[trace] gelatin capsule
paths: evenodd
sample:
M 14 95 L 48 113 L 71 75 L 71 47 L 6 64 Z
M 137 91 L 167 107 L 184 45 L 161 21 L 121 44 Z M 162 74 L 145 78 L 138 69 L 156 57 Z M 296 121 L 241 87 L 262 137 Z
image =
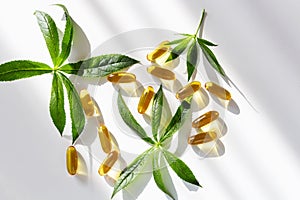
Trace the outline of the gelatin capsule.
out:
M 111 140 L 111 136 L 107 128 L 104 124 L 103 124 L 98 127 L 98 135 L 100 140 L 101 146 L 104 152 L 107 153 L 111 152 L 112 146 Z
M 170 41 L 163 41 L 163 42 L 159 44 L 160 45 L 153 50 L 153 51 L 148 54 L 147 55 L 147 60 L 152 61 L 150 62 L 155 62 L 157 58 L 161 57 L 162 56 L 167 52 L 169 51 L 170 47 L 169 45 L 165 45 Z
M 191 95 L 197 91 L 201 88 L 201 83 L 197 81 L 192 81 L 192 82 L 188 84 L 179 90 L 176 94 L 176 98 L 180 100 L 184 100 L 187 97 Z
M 67 148 L 66 157 L 67 170 L 70 175 L 75 175 L 77 171 L 78 165 L 78 156 L 77 151 L 74 146 L 70 146 Z
M 90 116 L 89 117 L 94 115 L 94 109 L 95 109 L 93 101 L 89 93 L 86 89 L 84 89 L 80 91 L 80 98 L 82 105 L 83 108 L 86 115 L 86 116 Z
M 195 135 L 189 137 L 188 140 L 188 144 L 195 145 L 201 144 L 213 141 L 214 140 L 217 138 L 217 134 L 216 133 L 212 131 L 207 131 L 209 132 L 202 132 Z
M 126 72 L 115 72 L 107 76 L 107 80 L 113 83 L 128 83 L 135 82 L 136 80 L 136 76 L 134 74 Z
M 154 90 L 152 86 L 148 86 L 144 91 L 140 98 L 138 105 L 138 111 L 140 114 L 144 114 L 149 106 L 150 103 L 154 95 Z
M 155 66 L 151 66 L 147 68 L 148 73 L 149 73 L 159 78 L 167 80 L 174 80 L 176 79 L 175 74 L 171 71 L 167 69 Z
M 118 159 L 119 155 L 117 151 L 113 151 L 111 152 L 110 152 L 100 166 L 98 171 L 99 175 L 103 176 L 103 175 L 107 174 Z
M 227 100 L 231 100 L 231 96 L 230 92 L 225 89 L 217 84 L 212 82 L 208 82 L 205 84 L 205 88 L 211 93 L 222 99 Z
M 195 128 L 199 128 L 204 126 L 210 123 L 215 120 L 219 117 L 219 113 L 216 111 L 209 111 L 207 112 L 195 119 L 192 123 L 192 127 Z

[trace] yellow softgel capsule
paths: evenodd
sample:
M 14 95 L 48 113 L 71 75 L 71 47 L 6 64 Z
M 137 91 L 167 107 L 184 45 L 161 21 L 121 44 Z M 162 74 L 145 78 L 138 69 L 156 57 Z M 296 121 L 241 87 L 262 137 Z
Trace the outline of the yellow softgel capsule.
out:
M 78 165 L 78 156 L 76 148 L 74 146 L 70 146 L 67 148 L 66 155 L 66 160 L 67 170 L 70 175 L 75 175 L 77 171 Z
M 107 76 L 107 80 L 110 82 L 115 83 L 129 83 L 134 82 L 136 81 L 136 77 L 135 74 L 130 73 L 126 72 L 115 72 Z
M 104 124 L 103 124 L 98 127 L 98 134 L 100 141 L 101 146 L 104 152 L 107 153 L 111 152 L 112 146 L 112 141 L 111 136 L 107 128 Z
M 84 89 L 80 91 L 80 98 L 82 105 L 83 108 L 86 115 L 86 116 L 90 117 L 94 115 L 95 108 L 94 105 L 93 101 L 89 93 L 86 89 Z
M 209 111 L 207 112 L 195 119 L 192 123 L 192 127 L 195 128 L 200 128 L 210 123 L 215 120 L 219 117 L 219 113 L 216 111 Z
M 111 152 L 110 152 L 100 166 L 98 171 L 99 175 L 103 176 L 108 173 L 117 160 L 118 160 L 119 154 L 117 151 L 113 151 Z
M 176 98 L 180 100 L 184 100 L 187 97 L 193 94 L 201 88 L 201 83 L 197 81 L 192 81 L 192 82 L 188 84 L 179 90 L 176 94 Z
M 140 98 L 138 105 L 138 111 L 140 114 L 144 114 L 148 108 L 153 97 L 155 93 L 153 88 L 152 86 L 148 86 L 144 91 Z
M 151 66 L 147 68 L 148 73 L 152 74 L 152 75 L 162 79 L 169 80 L 175 80 L 176 78 L 175 74 L 171 71 L 167 69 L 156 66 Z
M 215 132 L 211 131 L 207 132 L 202 132 L 195 135 L 189 137 L 188 140 L 188 144 L 193 145 L 197 145 L 213 141 L 214 140 L 217 138 L 217 134 Z
M 170 46 L 166 44 L 170 41 L 164 41 L 160 43 L 153 51 L 148 54 L 147 55 L 147 60 L 152 61 L 150 62 L 155 62 L 156 60 L 157 59 L 161 57 L 166 53 L 169 51 L 170 47 Z
M 230 92 L 225 89 L 217 84 L 213 82 L 208 82 L 205 84 L 205 88 L 211 93 L 222 99 L 227 100 L 231 100 L 231 96 Z

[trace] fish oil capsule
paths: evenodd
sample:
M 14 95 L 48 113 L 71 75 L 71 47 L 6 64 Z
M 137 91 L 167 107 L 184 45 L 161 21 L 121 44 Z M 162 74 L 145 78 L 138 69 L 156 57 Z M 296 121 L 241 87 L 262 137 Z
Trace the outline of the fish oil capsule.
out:
M 212 131 L 207 131 L 209 132 L 202 132 L 195 135 L 189 137 L 188 140 L 188 144 L 195 145 L 201 144 L 213 141 L 214 140 L 217 138 L 217 134 L 216 133 Z
M 103 124 L 98 127 L 98 135 L 100 140 L 101 146 L 104 152 L 107 153 L 111 152 L 112 146 L 111 140 L 111 136 L 107 128 L 104 124 Z
M 212 82 L 208 82 L 205 84 L 205 88 L 211 93 L 222 99 L 227 100 L 231 100 L 231 96 L 230 92 L 225 89 L 217 84 Z
M 78 165 L 78 156 L 77 151 L 74 146 L 70 146 L 67 148 L 66 157 L 67 170 L 70 175 L 75 175 L 77 171 Z
M 191 95 L 201 88 L 201 83 L 197 81 L 192 81 L 192 82 L 188 84 L 179 90 L 176 94 L 176 98 L 180 100 L 182 100 Z
M 169 80 L 174 80 L 176 79 L 175 74 L 171 71 L 167 69 L 155 66 L 151 66 L 147 68 L 148 73 L 152 74 L 152 75 L 162 79 Z
M 104 175 L 108 172 L 109 172 L 111 168 L 115 163 L 118 159 L 119 155 L 117 151 L 114 151 L 110 152 L 100 166 L 98 171 L 99 175 L 103 176 Z
M 160 43 L 158 47 L 156 47 L 153 51 L 148 54 L 147 55 L 147 60 L 152 61 L 150 62 L 155 62 L 156 60 L 157 59 L 162 56 L 169 51 L 170 47 L 169 45 L 165 45 L 170 41 L 164 41 Z
M 199 128 L 204 126 L 210 123 L 215 120 L 219 117 L 219 113 L 216 111 L 209 111 L 207 112 L 195 119 L 192 123 L 192 127 L 195 128 Z
M 94 109 L 95 109 L 93 101 L 89 93 L 86 89 L 84 89 L 80 91 L 80 101 L 81 99 L 82 106 L 86 115 L 86 116 L 90 117 L 94 115 Z
M 115 72 L 107 76 L 107 80 L 113 83 L 128 83 L 135 82 L 136 80 L 136 76 L 134 74 L 126 72 Z
M 149 106 L 150 103 L 154 95 L 154 90 L 152 86 L 148 86 L 144 91 L 140 98 L 138 105 L 138 111 L 140 114 L 144 114 Z

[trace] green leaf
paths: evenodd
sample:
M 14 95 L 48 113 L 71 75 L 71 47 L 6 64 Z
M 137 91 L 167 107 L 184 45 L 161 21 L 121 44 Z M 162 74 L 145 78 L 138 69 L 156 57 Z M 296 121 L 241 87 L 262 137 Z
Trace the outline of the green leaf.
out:
M 103 55 L 87 59 L 88 60 L 80 61 L 81 62 L 67 64 L 58 69 L 62 71 L 69 74 L 75 74 L 80 76 L 93 77 L 103 77 L 117 71 L 119 71 L 126 68 L 131 66 L 137 63 L 139 63 L 140 62 L 136 60 L 127 56 L 119 54 L 110 54 L 106 55 Z
M 196 67 L 198 56 L 198 49 L 196 43 L 196 42 L 194 39 L 193 41 L 189 48 L 187 55 L 187 61 L 186 65 L 187 64 L 188 80 L 189 81 Z
M 190 168 L 181 160 L 173 154 L 167 151 L 163 151 L 163 153 L 168 163 L 175 173 L 183 180 L 190 183 L 200 187 L 202 187 L 197 180 L 194 175 Z
M 162 85 L 160 85 L 160 87 L 156 94 L 155 94 L 152 107 L 152 114 L 151 119 L 152 133 L 155 140 L 158 140 L 157 135 L 158 135 L 158 131 L 160 126 L 162 113 L 163 103 L 163 99 L 164 93 L 163 95 Z
M 53 122 L 60 133 L 62 135 L 66 122 L 66 116 L 64 106 L 64 93 L 62 80 L 59 77 L 56 72 L 53 75 L 52 86 L 50 104 L 50 114 Z
M 199 43 L 199 39 L 198 41 L 199 45 L 202 50 L 204 55 L 212 67 L 223 76 L 225 77 L 226 75 L 224 71 L 219 63 L 216 58 L 212 51 L 204 44 L 200 42 Z
M 85 124 L 85 117 L 81 102 L 78 93 L 73 85 L 69 79 L 63 74 L 59 72 L 58 74 L 61 79 L 62 80 L 67 91 L 69 102 L 70 112 L 72 127 L 72 136 L 73 142 L 72 140 L 73 144 L 80 135 L 84 128 Z
M 153 150 L 153 148 L 151 148 L 149 149 L 140 155 L 122 172 L 120 176 L 116 182 L 114 186 L 114 190 L 112 195 L 111 198 L 113 198 L 117 192 L 118 192 L 127 186 L 134 181 L 134 180 L 143 169 L 148 157 L 150 156 Z
M 54 70 L 53 69 L 47 65 L 43 63 L 36 62 L 23 60 L 16 60 L 18 61 L 13 61 L 5 63 L 0 65 L 0 81 L 11 81 L 20 79 L 24 78 L 28 78 L 34 76 L 50 73 Z
M 35 11 L 34 15 L 36 16 L 40 29 L 43 34 L 47 47 L 51 57 L 52 61 L 55 66 L 57 65 L 57 60 L 59 53 L 59 38 L 57 28 L 55 23 L 53 19 L 48 14 L 41 11 Z
M 180 43 L 187 38 L 179 38 L 181 39 L 177 39 L 170 42 L 166 43 L 166 45 L 172 45 Z
M 193 37 L 188 37 L 186 38 L 182 41 L 173 49 L 172 50 L 169 57 L 168 58 L 166 62 L 176 59 L 178 56 L 182 54 L 187 47 L 189 43 L 192 38 Z
M 197 38 L 197 40 L 198 42 L 208 46 L 218 46 L 218 45 L 211 42 L 207 40 L 201 38 Z
M 148 137 L 146 132 L 145 131 L 136 120 L 126 105 L 122 96 L 119 91 L 117 103 L 119 111 L 119 112 L 122 118 L 126 124 L 136 132 L 139 137 L 145 141 L 150 144 L 155 144 L 155 143 L 152 139 Z
M 193 37 L 193 35 L 192 34 L 180 33 L 179 35 L 185 36 L 188 37 Z
M 155 182 L 159 189 L 169 196 L 171 198 L 174 200 L 175 199 L 171 193 L 166 186 L 165 179 L 164 181 L 163 175 L 161 169 L 160 162 L 159 164 L 160 159 L 164 159 L 158 155 L 160 155 L 159 153 L 161 152 L 155 152 L 153 156 L 153 161 L 152 159 L 153 167 L 153 175 Z

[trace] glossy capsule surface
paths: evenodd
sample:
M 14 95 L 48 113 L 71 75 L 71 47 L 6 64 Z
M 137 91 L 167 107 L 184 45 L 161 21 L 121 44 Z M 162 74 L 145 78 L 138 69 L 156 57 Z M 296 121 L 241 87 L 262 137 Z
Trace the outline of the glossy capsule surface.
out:
M 107 80 L 110 82 L 115 83 L 128 83 L 135 82 L 136 80 L 136 76 L 134 74 L 126 72 L 115 72 L 107 76 Z
M 160 43 L 153 51 L 148 54 L 147 55 L 147 60 L 152 61 L 150 62 L 155 62 L 156 60 L 157 59 L 162 56 L 169 51 L 170 47 L 169 45 L 165 45 L 170 41 L 164 41 Z
M 110 152 L 100 166 L 98 171 L 99 175 L 103 176 L 103 175 L 107 174 L 118 159 L 119 154 L 118 153 L 117 151 L 114 151 Z
M 169 80 L 175 80 L 176 78 L 175 74 L 171 71 L 167 69 L 156 66 L 151 66 L 147 68 L 148 73 L 152 74 L 152 75 L 162 79 Z
M 217 138 L 217 134 L 215 132 L 211 131 L 207 132 L 202 132 L 195 135 L 189 137 L 188 140 L 188 144 L 195 145 L 201 144 L 213 141 L 214 140 Z
M 144 114 L 148 108 L 153 97 L 155 93 L 153 88 L 152 86 L 148 86 L 144 91 L 140 98 L 138 105 L 138 111 L 140 114 Z
M 188 84 L 179 90 L 176 94 L 176 98 L 180 100 L 184 100 L 187 97 L 193 94 L 201 88 L 201 83 L 197 81 L 192 81 L 192 82 Z
M 209 111 L 207 112 L 195 119 L 192 123 L 192 127 L 195 128 L 200 128 L 210 123 L 215 120 L 219 117 L 219 113 L 216 111 Z
M 77 171 L 78 165 L 78 156 L 76 148 L 74 146 L 70 146 L 67 148 L 66 155 L 66 160 L 67 170 L 70 175 L 75 175 Z
M 89 93 L 86 89 L 84 89 L 80 91 L 80 101 L 81 99 L 82 106 L 87 117 L 88 115 L 89 117 L 94 115 L 94 113 L 95 107 L 92 99 Z
M 107 153 L 111 152 L 112 148 L 112 142 L 111 135 L 108 130 L 106 126 L 103 124 L 98 127 L 98 134 L 100 141 L 101 146 L 104 152 Z
M 217 84 L 213 82 L 208 82 L 205 84 L 205 88 L 211 93 L 222 99 L 227 100 L 231 100 L 231 96 L 230 92 L 225 89 Z

